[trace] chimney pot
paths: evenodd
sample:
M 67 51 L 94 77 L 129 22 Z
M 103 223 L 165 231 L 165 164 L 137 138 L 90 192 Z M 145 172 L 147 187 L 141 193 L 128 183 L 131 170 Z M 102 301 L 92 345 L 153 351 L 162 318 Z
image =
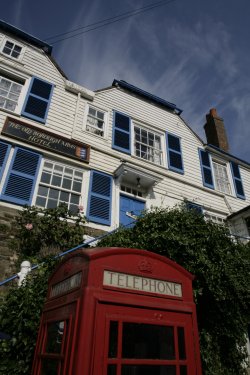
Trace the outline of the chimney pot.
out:
M 210 111 L 210 115 L 213 117 L 218 117 L 216 108 L 211 108 Z

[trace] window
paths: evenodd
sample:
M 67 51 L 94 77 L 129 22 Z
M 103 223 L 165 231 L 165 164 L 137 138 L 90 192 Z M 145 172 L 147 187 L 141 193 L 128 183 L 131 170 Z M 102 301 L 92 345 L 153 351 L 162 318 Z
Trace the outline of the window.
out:
M 120 190 L 129 194 L 133 194 L 135 196 L 141 197 L 143 196 L 141 191 L 137 189 L 133 188 L 135 187 L 130 187 L 125 185 L 121 185 Z
M 66 204 L 69 210 L 70 210 L 74 213 L 78 212 L 78 208 L 81 202 L 81 194 L 82 188 L 83 172 L 74 168 L 73 168 L 48 161 L 45 161 L 38 190 L 36 201 L 36 205 L 40 207 L 47 208 L 54 208 L 61 204 Z
M 213 166 L 215 181 L 215 185 L 216 189 L 223 193 L 227 194 L 231 194 L 231 190 L 230 183 L 228 178 L 227 169 L 226 165 L 213 161 Z
M 203 214 L 203 210 L 202 206 L 197 204 L 193 202 L 188 202 L 187 200 L 186 205 L 186 206 L 188 210 L 192 210 L 198 214 L 202 215 Z
M 20 205 L 30 205 L 32 201 L 33 194 L 36 182 L 42 156 L 38 153 L 30 150 L 19 147 L 15 147 L 10 163 L 7 172 L 5 179 L 3 182 L 3 186 L 1 194 L 0 199 L 6 201 Z M 0 153 L 0 159 L 6 161 L 10 152 L 10 145 L 6 150 L 5 144 L 1 142 Z M 4 172 L 2 170 L 1 174 Z
M 46 121 L 53 90 L 53 85 L 50 83 L 35 77 L 32 77 L 27 95 L 24 104 L 22 111 L 22 115 L 28 118 L 33 119 L 44 124 Z
M 102 111 L 93 107 L 91 107 L 89 106 L 86 125 L 86 130 L 90 132 L 99 136 L 104 137 L 105 127 L 105 113 Z
M 250 216 L 245 219 L 245 220 L 248 232 L 249 236 L 250 236 Z
M 146 160 L 150 161 L 154 163 L 162 165 L 162 157 L 161 142 L 161 136 L 151 131 L 149 131 L 138 126 L 134 126 L 134 154 L 139 157 Z
M 227 219 L 222 217 L 215 215 L 217 214 L 212 214 L 207 212 L 206 211 L 204 216 L 206 221 L 211 221 L 217 224 L 223 225 L 224 223 L 225 225 L 226 220 Z
M 183 165 L 181 148 L 180 139 L 179 137 L 167 133 L 167 143 L 168 161 L 168 165 L 169 169 L 179 173 L 183 173 L 184 172 Z
M 91 171 L 90 186 L 90 191 L 89 196 L 87 216 L 88 220 L 98 223 L 106 225 L 111 225 L 112 193 L 112 176 L 108 175 L 105 173 L 95 171 Z
M 238 198 L 245 199 L 245 195 L 243 185 L 241 176 L 240 169 L 239 165 L 233 162 L 231 162 L 231 168 L 233 179 L 236 195 Z
M 16 59 L 19 59 L 21 55 L 22 47 L 20 45 L 16 44 L 13 42 L 9 40 L 7 40 L 4 45 L 2 49 L 2 53 Z
M 214 189 L 213 174 L 212 175 L 211 159 L 210 155 L 207 151 L 200 149 L 199 148 L 199 153 L 201 168 L 202 175 L 203 185 L 209 188 Z
M 3 108 L 10 111 L 15 112 L 19 99 L 23 85 L 7 78 L 0 76 L 0 108 Z
M 112 147 L 115 149 L 128 154 L 131 154 L 131 121 L 130 117 L 118 112 L 114 111 L 113 120 L 113 136 L 112 143 L 113 141 Z

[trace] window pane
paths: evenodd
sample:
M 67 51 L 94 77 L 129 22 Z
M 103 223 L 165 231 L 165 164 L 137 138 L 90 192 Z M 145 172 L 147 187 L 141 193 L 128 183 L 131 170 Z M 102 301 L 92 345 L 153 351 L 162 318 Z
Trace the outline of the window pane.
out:
M 71 199 L 70 200 L 71 204 L 77 204 L 78 206 L 79 202 L 79 195 L 71 194 Z
M 66 202 L 70 201 L 69 200 L 69 193 L 67 192 L 61 191 L 60 196 L 60 200 Z
M 118 322 L 116 321 L 110 321 L 109 339 L 109 352 L 108 357 L 111 358 L 116 358 L 117 356 L 118 335 Z
M 76 205 L 70 204 L 69 209 L 71 212 L 72 213 L 73 213 L 77 214 L 78 212 L 78 205 Z
M 45 162 L 44 164 L 44 168 L 51 170 L 53 169 L 53 164 L 48 162 Z
M 185 342 L 184 328 L 182 327 L 178 327 L 177 331 L 178 335 L 178 343 L 179 355 L 179 359 L 183 359 L 182 360 L 186 359 L 186 355 Z
M 180 365 L 180 375 L 187 375 L 187 367 L 182 365 L 181 367 Z
M 44 172 L 43 171 L 41 178 L 41 182 L 48 184 L 50 184 L 51 174 Z
M 71 189 L 71 185 L 72 181 L 71 179 L 64 178 L 63 180 L 62 187 L 69 190 Z
M 47 359 L 42 359 L 41 374 L 42 375 L 56 375 L 58 374 L 59 360 L 49 359 L 51 358 L 45 358 Z
M 61 177 L 54 175 L 53 175 L 52 179 L 51 184 L 55 186 L 59 186 L 60 188 L 61 184 Z
M 168 144 L 170 149 L 180 152 L 181 151 L 180 146 L 180 142 L 179 138 L 171 135 L 168 135 Z
M 72 190 L 79 192 L 81 192 L 81 182 L 78 182 L 74 181 L 73 184 Z
M 70 176 L 74 175 L 73 174 L 73 170 L 68 168 L 65 168 L 65 175 Z
M 36 201 L 36 205 L 40 207 L 46 207 L 46 198 L 38 197 L 37 197 Z
M 89 114 L 93 116 L 95 116 L 96 112 L 97 111 L 93 108 L 89 107 Z
M 58 199 L 59 194 L 59 190 L 54 189 L 50 188 L 49 197 L 54 199 Z
M 57 206 L 57 201 L 52 199 L 48 199 L 47 206 L 47 208 L 56 208 Z
M 116 375 L 116 365 L 108 365 L 108 368 L 107 375 Z
M 170 166 L 181 170 L 182 168 L 182 161 L 181 154 L 170 151 L 169 154 L 170 162 Z
M 38 196 L 39 195 L 46 197 L 48 194 L 48 190 L 49 190 L 48 188 L 43 186 L 39 186 L 38 192 Z
M 174 332 L 173 327 L 154 325 L 134 323 L 124 323 L 123 326 L 122 351 L 122 358 L 134 358 L 141 359 L 139 358 L 150 359 L 175 359 L 174 336 Z
M 61 353 L 63 336 L 65 334 L 66 330 L 66 322 L 64 321 L 54 321 L 56 322 L 49 323 L 47 326 L 47 334 L 45 350 L 46 353 Z

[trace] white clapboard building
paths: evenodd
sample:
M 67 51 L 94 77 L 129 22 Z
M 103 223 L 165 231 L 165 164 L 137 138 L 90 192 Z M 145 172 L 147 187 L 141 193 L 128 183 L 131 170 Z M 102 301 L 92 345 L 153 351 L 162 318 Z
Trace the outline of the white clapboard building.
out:
M 2 21 L 0 25 L 0 209 L 6 207 L 19 210 L 24 204 L 50 208 L 65 202 L 73 212 L 83 208 L 88 221 L 87 226 L 98 231 L 109 231 L 134 220 L 142 210 L 155 206 L 170 207 L 183 202 L 203 213 L 207 218 L 220 223 L 229 219 L 233 233 L 248 239 L 250 227 L 250 164 L 230 154 L 224 124 L 214 108 L 206 116 L 205 130 L 207 139 L 206 144 L 194 133 L 181 116 L 182 110 L 175 105 L 122 80 L 114 80 L 111 86 L 94 92 L 68 80 L 51 55 L 52 49 L 48 44 Z

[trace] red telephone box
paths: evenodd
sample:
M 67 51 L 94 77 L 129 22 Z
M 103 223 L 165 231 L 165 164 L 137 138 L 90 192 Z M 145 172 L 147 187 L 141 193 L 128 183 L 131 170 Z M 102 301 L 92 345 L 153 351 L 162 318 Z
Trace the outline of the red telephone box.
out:
M 193 276 L 173 261 L 145 250 L 122 248 L 96 248 L 81 250 L 65 259 L 57 268 L 50 278 L 47 298 L 41 320 L 32 373 L 42 375 L 185 375 L 201 375 L 201 368 L 195 305 L 193 301 L 192 288 Z

